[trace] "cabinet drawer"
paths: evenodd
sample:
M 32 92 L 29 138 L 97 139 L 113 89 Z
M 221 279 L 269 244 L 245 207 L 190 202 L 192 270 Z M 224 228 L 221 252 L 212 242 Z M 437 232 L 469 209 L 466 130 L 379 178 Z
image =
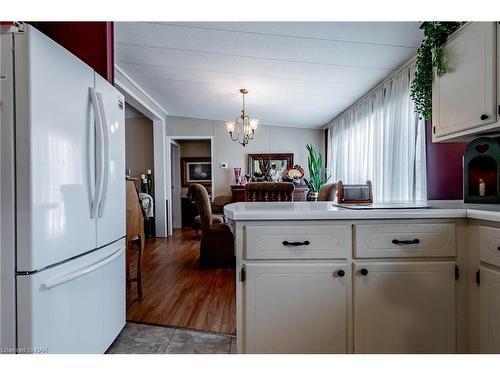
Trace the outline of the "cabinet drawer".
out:
M 455 224 L 451 223 L 434 223 L 430 224 L 377 224 L 375 225 L 363 224 L 355 226 L 355 257 L 362 258 L 393 257 L 397 258 L 416 257 L 434 257 L 455 256 L 456 252 L 455 235 Z
M 479 238 L 480 256 L 480 260 L 493 265 L 500 266 L 500 228 L 489 227 L 483 226 L 479 226 Z
M 346 258 L 350 251 L 350 227 L 346 224 L 340 225 L 316 226 L 249 226 L 245 227 L 245 259 L 331 259 Z

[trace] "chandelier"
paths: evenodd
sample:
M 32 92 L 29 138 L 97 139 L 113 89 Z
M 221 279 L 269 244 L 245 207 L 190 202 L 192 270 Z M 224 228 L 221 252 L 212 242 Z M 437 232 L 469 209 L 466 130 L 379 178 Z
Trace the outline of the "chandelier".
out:
M 250 141 L 254 139 L 255 131 L 257 128 L 259 120 L 257 119 L 250 119 L 246 113 L 245 104 L 245 96 L 249 91 L 246 89 L 240 89 L 240 93 L 242 94 L 242 104 L 243 102 L 241 113 L 236 119 L 235 121 L 225 121 L 226 128 L 229 134 L 232 141 L 238 141 L 241 145 L 245 147 Z

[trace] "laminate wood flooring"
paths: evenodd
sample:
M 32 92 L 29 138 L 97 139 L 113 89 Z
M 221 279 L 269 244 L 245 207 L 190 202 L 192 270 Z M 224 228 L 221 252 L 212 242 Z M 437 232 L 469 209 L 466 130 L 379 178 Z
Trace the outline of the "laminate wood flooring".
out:
M 148 239 L 144 250 L 143 277 L 143 299 L 138 301 L 135 283 L 127 290 L 127 320 L 168 326 L 181 327 L 226 334 L 235 335 L 235 268 L 199 270 L 199 238 L 193 229 L 175 229 L 172 237 Z M 135 267 L 136 251 L 128 249 L 131 262 L 131 275 L 135 276 Z

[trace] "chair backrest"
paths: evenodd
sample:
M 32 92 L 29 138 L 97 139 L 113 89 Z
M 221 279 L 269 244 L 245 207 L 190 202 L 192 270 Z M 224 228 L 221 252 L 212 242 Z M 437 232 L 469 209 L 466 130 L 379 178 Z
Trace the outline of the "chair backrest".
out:
M 335 183 L 329 183 L 331 184 L 326 184 L 321 187 L 318 196 L 317 201 L 333 201 L 335 198 L 336 193 L 337 189 L 337 184 Z
M 144 214 L 139 196 L 138 190 L 135 181 L 131 179 L 126 179 L 126 233 L 127 241 L 133 240 L 136 236 L 140 236 L 143 241 L 144 238 Z
M 273 183 L 267 182 L 253 182 L 247 184 L 245 188 L 245 200 L 248 202 L 256 202 L 279 201 L 293 201 L 293 195 L 295 187 L 294 183 L 288 182 L 277 182 Z
M 203 185 L 199 184 L 190 184 L 188 190 L 188 194 L 196 203 L 198 211 L 200 216 L 201 228 L 202 232 L 208 230 L 210 230 L 212 222 L 212 213 L 210 199 L 208 193 L 206 189 Z
M 232 200 L 232 196 L 228 195 L 223 195 L 219 196 L 216 196 L 211 204 L 212 212 L 214 214 L 223 214 L 223 210 L 225 205 L 229 204 Z

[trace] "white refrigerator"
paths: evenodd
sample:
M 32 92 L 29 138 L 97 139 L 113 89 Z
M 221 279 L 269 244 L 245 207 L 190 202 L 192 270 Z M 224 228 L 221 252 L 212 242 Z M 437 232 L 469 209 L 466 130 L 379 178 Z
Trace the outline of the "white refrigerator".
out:
M 114 87 L 78 58 L 31 26 L 25 25 L 23 31 L 1 34 L 0 91 L 1 128 L 0 163 L 1 169 L 0 342 L 1 352 L 104 353 L 125 325 L 125 163 L 124 98 Z

